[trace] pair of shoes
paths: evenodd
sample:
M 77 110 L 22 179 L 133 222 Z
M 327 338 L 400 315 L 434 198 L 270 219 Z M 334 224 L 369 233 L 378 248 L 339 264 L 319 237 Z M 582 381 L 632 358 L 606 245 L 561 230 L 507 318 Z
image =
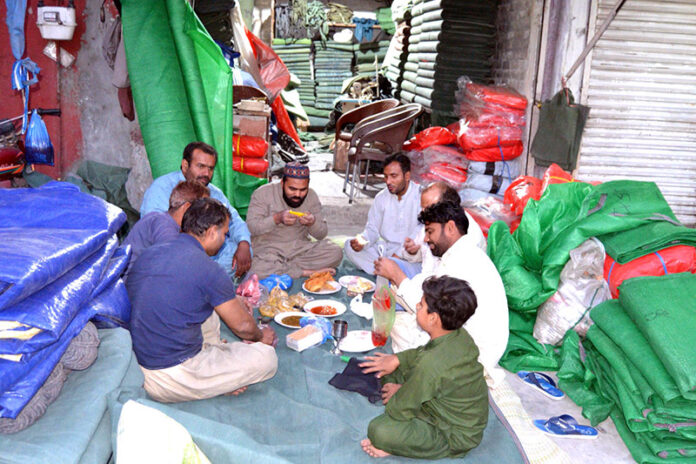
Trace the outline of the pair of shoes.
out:
M 557 388 L 556 384 L 550 376 L 539 372 L 519 371 L 516 376 L 526 384 L 531 386 L 551 399 L 556 400 L 561 400 L 565 395 L 561 390 Z
M 309 156 L 297 143 L 294 139 L 284 132 L 280 132 L 278 138 L 278 152 L 282 159 L 287 162 L 296 161 L 306 165 L 309 161 Z
M 584 439 L 596 439 L 598 435 L 598 431 L 593 427 L 578 424 L 577 420 L 568 414 L 552 417 L 547 420 L 540 419 L 533 421 L 534 425 L 545 434 L 556 437 L 568 437 Z

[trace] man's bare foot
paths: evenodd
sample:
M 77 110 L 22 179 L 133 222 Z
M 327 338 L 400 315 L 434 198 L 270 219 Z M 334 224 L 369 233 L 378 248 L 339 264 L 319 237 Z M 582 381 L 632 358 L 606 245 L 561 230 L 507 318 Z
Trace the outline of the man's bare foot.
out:
M 364 452 L 372 457 L 379 458 L 390 456 L 390 454 L 377 448 L 373 446 L 369 438 L 366 438 L 361 441 L 361 446 Z
M 304 277 L 308 277 L 315 273 L 329 272 L 332 276 L 336 274 L 336 272 L 335 268 L 320 268 L 322 269 L 317 269 L 311 270 L 313 269 L 307 270 L 303 270 L 302 272 L 302 276 Z
M 245 386 L 231 392 L 225 393 L 226 396 L 231 396 L 229 395 L 236 396 L 237 396 L 245 392 L 248 388 L 248 386 Z

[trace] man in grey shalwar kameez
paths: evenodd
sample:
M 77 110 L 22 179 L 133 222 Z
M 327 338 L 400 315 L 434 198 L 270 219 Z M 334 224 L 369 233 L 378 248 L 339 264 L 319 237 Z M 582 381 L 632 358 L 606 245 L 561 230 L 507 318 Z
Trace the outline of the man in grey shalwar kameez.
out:
M 258 188 L 251 197 L 246 220 L 251 235 L 254 258 L 250 272 L 255 273 L 262 279 L 273 273 L 280 274 L 286 273 L 295 278 L 307 276 L 316 271 L 332 270 L 341 263 L 343 249 L 325 239 L 328 231 L 327 224 L 321 213 L 321 205 L 315 192 L 309 188 L 309 168 L 293 161 L 285 166 L 282 182 L 269 184 Z M 317 240 L 311 241 L 310 236 Z

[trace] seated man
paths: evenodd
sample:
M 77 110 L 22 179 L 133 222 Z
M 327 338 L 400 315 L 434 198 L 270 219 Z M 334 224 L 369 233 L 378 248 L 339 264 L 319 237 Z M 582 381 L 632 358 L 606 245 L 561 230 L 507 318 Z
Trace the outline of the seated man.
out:
M 182 180 L 196 181 L 209 188 L 211 197 L 221 202 L 230 211 L 230 227 L 228 236 L 222 248 L 213 259 L 222 266 L 229 275 L 241 276 L 251 267 L 250 235 L 246 224 L 241 218 L 220 189 L 214 185 L 210 184 L 217 161 L 217 152 L 213 147 L 202 142 L 192 142 L 185 147 L 181 164 L 181 170 L 161 176 L 154 180 L 152 184 L 145 193 L 140 210 L 142 216 L 152 211 L 158 211 L 165 212 L 168 207 L 168 199 L 174 187 Z
M 325 240 L 328 229 L 327 224 L 321 213 L 321 206 L 318 196 L 309 186 L 309 168 L 297 162 L 285 164 L 282 182 L 269 184 L 259 187 L 252 195 L 247 216 L 247 223 L 252 235 L 252 242 L 255 254 L 251 271 L 262 278 L 274 273 L 282 274 L 286 273 L 293 277 L 308 276 L 314 272 L 327 270 L 333 273 L 342 259 L 342 248 Z M 310 236 L 314 237 L 318 241 L 310 241 Z
M 477 362 L 478 350 L 472 338 L 463 327 L 476 309 L 476 297 L 467 283 L 458 279 L 445 276 L 428 278 L 423 284 L 423 296 L 417 306 L 417 323 L 432 338 L 425 346 L 392 355 L 378 353 L 374 356 L 367 356 L 366 361 L 360 364 L 366 373 L 375 372 L 383 381 L 382 396 L 386 412 L 371 421 L 368 427 L 368 438 L 361 442 L 364 451 L 374 457 L 384 457 L 391 454 L 415 458 L 436 459 L 447 457 L 460 457 L 480 444 L 488 417 L 488 397 L 482 366 Z
M 469 224 L 466 214 L 458 204 L 445 202 L 432 205 L 421 212 L 418 219 L 425 227 L 425 240 L 434 256 L 440 259 L 433 270 L 408 278 L 394 261 L 386 258 L 378 259 L 375 264 L 376 273 L 388 279 L 398 286 L 397 299 L 412 311 L 398 313 L 391 333 L 393 351 L 397 352 L 423 345 L 430 340 L 429 335 L 418 327 L 414 310 L 422 295 L 422 283 L 428 277 L 445 275 L 467 281 L 475 293 L 478 304 L 476 311 L 464 326 L 475 342 L 480 352 L 479 359 L 488 377 L 489 385 L 493 386 L 505 376 L 498 364 L 506 348 L 509 334 L 508 310 L 505 290 L 502 280 L 490 258 L 478 247 L 473 245 L 466 237 Z
M 382 256 L 390 257 L 395 255 L 401 248 L 405 238 L 411 235 L 418 226 L 417 217 L 419 210 L 419 186 L 410 180 L 410 161 L 408 157 L 400 152 L 385 158 L 383 171 L 387 188 L 377 194 L 369 211 L 367 223 L 364 230 L 359 237 L 345 241 L 344 248 L 346 257 L 359 268 L 369 274 L 374 274 L 374 260 L 380 256 L 380 247 L 383 251 Z
M 178 237 L 183 216 L 193 201 L 200 198 L 209 197 L 209 189 L 198 182 L 192 181 L 181 181 L 173 189 L 169 199 L 169 208 L 167 212 L 152 211 L 141 218 L 133 227 L 123 242 L 123 245 L 131 245 L 131 256 L 125 276 L 143 251 L 147 248 L 158 243 L 165 243 Z
M 132 307 L 130 328 L 136 357 L 145 377 L 144 388 L 153 399 L 163 402 L 174 402 L 208 398 L 227 393 L 237 394 L 245 390 L 246 386 L 272 378 L 277 368 L 277 357 L 273 346 L 277 341 L 274 331 L 269 327 L 259 329 L 244 301 L 236 298 L 234 285 L 220 266 L 210 259 L 222 246 L 229 228 L 229 210 L 215 199 L 204 198 L 195 201 L 184 215 L 181 228 L 183 232 L 175 240 L 147 248 L 132 268 L 126 285 Z M 224 321 L 234 334 L 250 344 L 241 342 L 223 343 L 220 339 L 219 327 L 205 331 L 204 325 L 216 325 L 209 322 L 217 316 Z
M 422 267 L 419 272 L 425 272 L 431 274 L 439 262 L 439 258 L 434 257 L 428 245 L 425 241 L 425 227 L 420 224 L 414 237 L 407 237 L 405 241 L 402 249 L 397 255 L 404 260 L 411 263 L 422 263 Z M 447 183 L 440 181 L 429 184 L 421 193 L 421 197 L 420 204 L 422 209 L 439 202 L 450 202 L 459 205 L 461 201 L 460 197 L 457 191 Z M 465 238 L 485 252 L 487 243 L 482 231 L 477 222 L 465 211 L 469 223 L 469 227 Z M 400 260 L 395 260 L 406 273 L 408 269 L 401 264 Z M 410 275 L 406 277 L 412 277 L 416 274 Z

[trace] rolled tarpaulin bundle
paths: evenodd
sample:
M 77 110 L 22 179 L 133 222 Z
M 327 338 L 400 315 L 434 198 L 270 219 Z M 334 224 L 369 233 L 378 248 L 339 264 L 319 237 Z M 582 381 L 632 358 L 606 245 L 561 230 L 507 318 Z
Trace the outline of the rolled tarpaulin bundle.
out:
M 233 134 L 233 152 L 234 156 L 249 158 L 260 158 L 264 157 L 268 150 L 268 142 L 262 138 L 244 135 Z
M 512 160 L 520 156 L 523 151 L 523 145 L 521 141 L 509 145 L 476 149 L 465 151 L 465 156 L 472 161 L 481 161 L 485 162 L 494 161 L 507 161 Z
M 236 171 L 255 176 L 262 176 L 268 168 L 269 164 L 267 160 L 262 158 L 255 158 L 233 157 L 233 169 Z

